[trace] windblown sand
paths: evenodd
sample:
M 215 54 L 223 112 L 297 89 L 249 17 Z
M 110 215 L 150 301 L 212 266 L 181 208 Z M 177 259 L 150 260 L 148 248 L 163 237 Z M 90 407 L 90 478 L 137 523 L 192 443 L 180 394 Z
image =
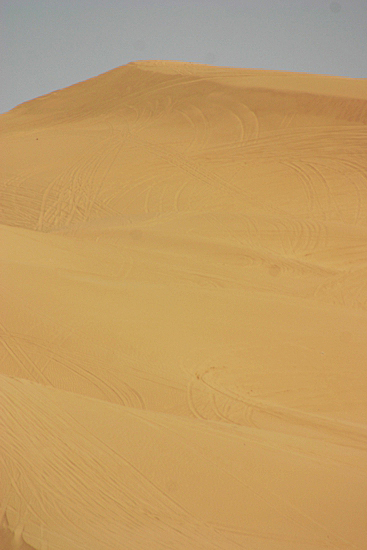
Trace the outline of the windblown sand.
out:
M 1 260 L 0 403 L 2 549 L 73 550 L 364 550 L 367 546 L 367 314 L 367 81 L 281 72 L 229 69 L 174 62 L 137 62 L 26 103 L 1 116 L 0 255 Z

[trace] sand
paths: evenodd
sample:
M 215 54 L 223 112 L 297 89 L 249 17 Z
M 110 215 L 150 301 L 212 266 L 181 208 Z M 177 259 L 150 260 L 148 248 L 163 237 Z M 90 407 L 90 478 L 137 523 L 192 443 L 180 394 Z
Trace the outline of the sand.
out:
M 1 116 L 0 253 L 1 302 L 0 319 L 1 548 L 49 550 L 278 550 L 365 549 L 367 545 L 367 432 L 366 427 L 367 337 L 367 81 L 363 80 L 269 71 L 230 69 L 178 62 L 137 62 L 23 104 Z

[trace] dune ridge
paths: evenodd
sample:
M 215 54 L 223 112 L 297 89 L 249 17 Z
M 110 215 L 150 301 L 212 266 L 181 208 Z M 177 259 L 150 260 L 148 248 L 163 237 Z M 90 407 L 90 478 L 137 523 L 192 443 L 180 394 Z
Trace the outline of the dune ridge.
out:
M 1 172 L 0 189 L 1 313 L 0 320 L 1 548 L 29 550 L 231 549 L 277 550 L 364 549 L 366 545 L 367 445 L 366 414 L 367 314 L 367 91 L 366 80 L 270 71 L 214 67 L 192 63 L 138 61 L 89 80 L 25 103 L 0 117 Z

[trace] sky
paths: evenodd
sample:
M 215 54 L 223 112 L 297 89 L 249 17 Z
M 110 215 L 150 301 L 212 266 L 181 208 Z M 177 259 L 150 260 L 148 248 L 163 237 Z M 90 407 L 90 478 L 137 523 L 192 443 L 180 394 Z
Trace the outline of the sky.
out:
M 0 25 L 0 114 L 23 102 L 92 77 L 132 61 L 153 59 L 197 62 L 220 66 L 281 70 L 360 78 L 367 78 L 367 0 L 182 0 L 1 0 Z

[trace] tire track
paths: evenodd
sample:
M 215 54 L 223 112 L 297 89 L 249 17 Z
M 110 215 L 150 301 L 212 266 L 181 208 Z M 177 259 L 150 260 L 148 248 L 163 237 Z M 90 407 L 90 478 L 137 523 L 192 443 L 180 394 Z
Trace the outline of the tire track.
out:
M 312 175 L 311 174 L 311 179 L 315 179 L 316 181 L 320 182 L 323 187 L 325 191 L 326 197 L 327 207 L 326 210 L 324 204 L 319 204 L 321 217 L 325 219 L 325 210 L 329 212 L 330 210 L 332 198 L 330 187 L 325 177 L 320 170 L 316 167 L 318 164 L 318 160 L 314 161 L 314 158 L 311 162 L 305 162 L 305 164 L 308 168 Z M 312 178 L 313 174 L 314 178 Z
M 269 417 L 272 420 L 280 420 L 282 429 L 295 425 L 299 427 L 311 428 L 320 433 L 320 437 L 327 438 L 328 441 L 334 441 L 336 437 L 338 444 L 344 444 L 345 440 L 350 442 L 353 447 L 361 449 L 367 449 L 367 433 L 364 426 L 346 422 L 339 421 L 335 421 L 330 418 L 319 415 L 285 407 L 261 400 L 242 396 L 236 392 L 227 388 L 223 389 L 224 384 L 222 383 L 219 389 L 212 381 L 208 382 L 208 374 L 212 375 L 219 370 L 223 370 L 223 368 L 211 367 L 198 376 L 200 380 L 210 391 L 242 404 L 250 409 L 250 418 L 255 422 L 254 416 L 256 414 L 259 420 L 255 424 L 259 428 L 259 422 Z
M 39 216 L 36 229 L 42 232 L 46 224 L 50 227 L 59 225 L 64 218 L 67 224 L 70 224 L 78 206 L 86 214 L 92 207 L 87 203 L 91 201 L 91 196 L 88 197 L 86 193 L 86 183 L 82 183 L 83 179 L 89 183 L 87 189 L 93 189 L 92 183 L 95 182 L 96 174 L 107 161 L 107 165 L 104 172 L 104 176 L 106 176 L 117 156 L 123 144 L 121 140 L 116 144 L 115 142 L 115 135 L 110 128 L 110 136 L 98 143 L 89 151 L 60 174 L 57 175 L 48 185 L 43 193 Z M 112 156 L 112 160 L 106 161 Z M 88 182 L 91 177 L 91 183 Z
M 217 460 L 213 460 L 206 452 L 205 456 L 201 448 L 195 444 L 195 447 L 190 445 L 193 451 L 215 467 L 216 471 L 221 472 L 230 477 L 247 491 L 251 492 L 254 497 L 283 517 L 300 527 L 305 527 L 312 532 L 316 525 L 329 536 L 327 537 L 335 541 L 329 540 L 328 543 L 333 545 L 337 550 L 339 541 L 341 541 L 359 550 L 356 546 L 338 535 L 334 535 L 330 530 L 317 520 L 283 497 L 266 487 L 266 496 L 264 496 L 264 490 L 258 490 L 252 487 L 249 482 L 246 482 L 230 471 Z M 145 422 L 153 426 L 164 426 L 165 429 L 176 433 L 173 427 L 165 423 L 164 425 L 151 419 L 143 418 L 132 411 L 128 413 L 136 416 Z M 285 511 L 279 509 L 280 502 Z M 303 520 L 306 520 L 310 525 L 305 525 Z M 294 516 L 295 513 L 297 517 L 297 520 Z M 271 500 L 269 497 L 270 492 Z M 274 504 L 275 501 L 278 505 Z
M 343 213 L 344 202 L 341 206 L 337 201 L 337 195 L 335 191 L 336 187 L 332 176 L 335 174 L 354 189 L 355 203 L 353 219 L 352 223 L 356 225 L 364 222 L 363 213 L 365 213 L 367 208 L 367 169 L 356 162 L 342 158 L 338 158 L 334 160 L 323 156 L 319 156 L 314 164 L 331 174 L 330 180 L 333 184 L 328 185 L 326 178 L 322 176 L 320 168 L 317 169 L 321 176 L 325 180 L 325 185 L 329 187 L 328 197 L 330 197 L 329 201 L 333 204 L 338 215 L 339 220 L 345 224 Z M 359 181 L 353 177 L 353 172 L 359 174 Z M 349 223 L 347 219 L 346 223 Z
M 343 159 L 338 159 L 339 163 L 350 168 L 362 176 L 363 184 L 361 190 L 358 183 L 348 178 L 348 180 L 354 188 L 356 197 L 356 210 L 354 222 L 356 225 L 359 222 L 362 214 L 362 199 L 364 196 L 364 205 L 363 212 L 366 212 L 367 200 L 367 168 L 363 167 L 354 161 Z
M 48 221 L 53 227 L 68 226 L 74 221 L 75 214 L 79 211 L 81 219 L 85 221 L 89 210 L 93 207 L 92 198 L 90 193 L 93 188 L 93 182 L 95 181 L 97 173 L 111 154 L 111 151 L 106 149 L 103 153 L 102 149 L 91 162 L 78 167 L 74 172 L 70 173 L 65 185 L 58 192 L 57 206 L 52 217 L 52 206 Z M 121 149 L 120 145 L 112 147 L 112 154 L 115 159 Z M 111 162 L 105 173 L 107 173 L 112 164 Z M 46 211 L 45 217 L 48 217 Z
M 290 220 L 286 222 L 278 220 L 272 222 L 275 228 L 276 236 L 280 236 L 283 251 L 286 256 L 290 254 L 297 256 L 306 257 L 318 249 L 322 246 L 326 246 L 328 241 L 328 231 L 327 226 L 315 220 Z M 286 237 L 288 245 L 284 242 Z M 290 257 L 286 259 L 290 262 Z
M 193 132 L 193 136 L 192 140 L 185 150 L 185 154 L 189 153 L 193 150 L 202 150 L 205 146 L 209 138 L 209 123 L 207 118 L 202 109 L 193 103 L 187 105 L 185 110 L 177 108 L 175 110 L 188 121 L 191 128 Z M 195 112 L 190 116 L 190 112 L 189 108 L 190 109 Z M 194 113 L 196 112 L 198 116 L 195 118 Z
M 252 144 L 256 144 L 259 137 L 260 131 L 259 120 L 255 112 L 250 109 L 245 103 L 236 102 L 231 109 L 233 113 L 237 118 L 241 127 L 241 136 L 239 141 L 247 143 L 251 142 Z
M 365 267 L 345 273 L 342 273 L 331 278 L 317 287 L 315 291 L 316 298 L 325 299 L 334 303 L 339 304 L 345 307 L 352 307 L 358 309 L 367 310 L 367 271 Z
M 88 369 L 86 365 L 81 366 L 75 359 L 71 359 L 61 348 L 57 351 L 44 344 L 40 341 L 21 335 L 22 336 L 14 336 L 13 339 L 20 351 L 27 357 L 24 351 L 17 342 L 20 340 L 26 342 L 42 352 L 44 357 L 46 357 L 46 361 L 42 369 L 36 367 L 35 363 L 29 359 L 31 363 L 37 370 L 40 374 L 42 383 L 48 386 L 57 387 L 44 373 L 49 363 L 53 361 L 62 368 L 73 373 L 77 376 L 87 381 L 100 391 L 104 396 L 106 401 L 120 404 L 126 406 L 136 407 L 144 409 L 145 407 L 144 401 L 138 392 L 127 384 L 119 380 L 118 385 L 120 391 L 117 391 L 114 384 L 109 384 L 104 380 Z M 40 381 L 33 375 L 31 371 L 25 368 L 25 372 L 27 372 L 31 380 Z M 126 391 L 121 390 L 124 386 Z M 82 355 L 80 359 L 85 359 Z
M 259 232 L 258 226 L 254 220 L 249 216 L 242 214 L 240 219 L 241 225 L 240 231 L 245 231 L 246 235 L 245 239 L 239 238 L 234 229 L 230 229 L 229 224 L 222 221 L 221 222 L 219 216 L 215 212 L 211 212 L 206 215 L 206 219 L 208 219 L 217 231 L 220 226 L 221 230 L 221 233 L 229 236 L 230 240 L 238 246 L 242 248 L 245 244 L 249 244 L 255 249 L 256 247 L 253 236 L 258 236 Z
M 2 333 L 1 338 L 1 342 L 4 348 L 20 367 L 21 371 L 26 373 L 33 379 L 40 380 L 44 383 L 51 385 L 50 381 L 25 352 L 19 345 L 16 338 L 9 332 L 6 329 L 0 321 L 0 326 Z M 5 340 L 10 340 L 10 344 Z M 28 364 L 30 368 L 27 366 Z
M 62 507 L 58 505 L 58 499 L 62 500 L 62 492 L 56 487 L 63 487 L 64 478 L 69 480 L 68 487 L 70 498 L 67 509 L 75 511 L 73 515 L 77 515 L 78 505 L 82 505 L 85 511 L 86 507 L 89 515 L 95 516 L 96 525 L 98 525 L 98 510 L 107 508 L 116 521 L 121 521 L 121 515 L 113 512 L 112 501 L 122 513 L 126 520 L 136 524 L 136 518 L 133 512 L 136 508 L 136 498 L 122 482 L 116 483 L 111 476 L 100 477 L 100 482 L 95 475 L 101 468 L 96 459 L 90 457 L 88 463 L 79 461 L 80 451 L 77 444 L 78 439 L 73 428 L 76 420 L 67 413 L 65 413 L 72 421 L 68 424 L 61 420 L 57 422 L 60 428 L 57 434 L 63 434 L 70 433 L 66 440 L 56 436 L 52 437 L 53 429 L 51 422 L 47 420 L 48 426 L 38 426 L 40 411 L 35 409 L 25 396 L 22 400 L 22 407 L 27 413 L 29 423 L 31 418 L 34 431 L 49 434 L 51 439 L 51 448 L 52 452 L 58 451 L 55 463 L 45 460 L 41 469 L 36 469 L 30 461 L 25 469 L 28 460 L 24 457 L 38 452 L 36 441 L 29 444 L 29 439 L 22 428 L 22 424 L 15 416 L 11 422 L 9 415 L 7 421 L 9 446 L 13 447 L 20 441 L 27 441 L 25 449 L 18 453 L 14 447 L 11 455 L 21 471 L 23 468 L 22 484 L 29 484 L 32 476 L 36 479 L 32 485 L 36 488 L 31 500 L 42 508 L 46 507 L 41 496 L 45 483 L 48 492 L 54 497 L 52 505 L 57 508 L 59 517 L 66 519 L 67 523 L 71 522 L 70 516 L 65 515 Z M 82 501 L 81 496 L 86 487 L 82 479 L 89 478 L 90 485 L 97 491 L 88 491 L 89 499 Z M 14 488 L 17 492 L 20 503 L 26 501 L 16 484 Z M 105 484 L 110 485 L 108 496 L 101 484 L 102 479 Z M 117 500 L 113 496 L 117 488 L 121 499 Z M 51 485 L 47 480 L 57 479 L 58 483 Z M 14 441 L 14 434 L 18 434 L 18 440 Z M 11 410 L 11 402 L 6 409 Z M 73 461 L 71 457 L 75 457 L 78 459 Z M 75 524 L 79 530 L 80 525 Z
M 142 140 L 133 135 L 134 141 L 137 141 L 146 148 L 149 152 L 167 162 L 173 166 L 179 169 L 212 188 L 219 189 L 230 195 L 237 197 L 243 194 L 242 190 L 233 184 L 228 184 L 228 182 L 219 176 L 215 174 L 210 173 L 203 169 L 201 169 L 194 165 L 186 158 L 177 152 L 173 153 L 162 147 Z
M 299 161 L 292 161 L 280 160 L 279 163 L 284 166 L 290 169 L 298 175 L 298 179 L 301 183 L 304 190 L 305 195 L 308 206 L 309 212 L 311 215 L 315 210 L 315 203 L 316 197 L 311 178 L 307 175 L 305 170 Z
M 179 213 L 185 211 L 185 209 L 180 209 L 179 206 L 181 196 L 185 188 L 187 188 L 187 182 L 185 181 L 178 189 L 175 194 L 173 204 L 174 202 L 174 208 L 175 212 Z
M 302 160 L 320 158 L 325 155 L 325 151 L 330 151 L 330 158 L 339 158 L 348 154 L 355 155 L 358 151 L 362 156 L 366 148 L 365 140 L 367 133 L 358 131 L 355 127 L 338 127 L 336 131 L 330 126 L 307 128 L 303 127 L 287 129 L 268 130 L 261 133 L 256 140 L 249 140 L 246 144 L 235 143 L 208 147 L 196 156 L 198 160 L 204 155 L 206 157 L 211 154 L 223 159 L 227 153 L 229 159 L 234 163 L 248 161 L 259 158 L 266 160 L 287 159 L 291 157 Z

